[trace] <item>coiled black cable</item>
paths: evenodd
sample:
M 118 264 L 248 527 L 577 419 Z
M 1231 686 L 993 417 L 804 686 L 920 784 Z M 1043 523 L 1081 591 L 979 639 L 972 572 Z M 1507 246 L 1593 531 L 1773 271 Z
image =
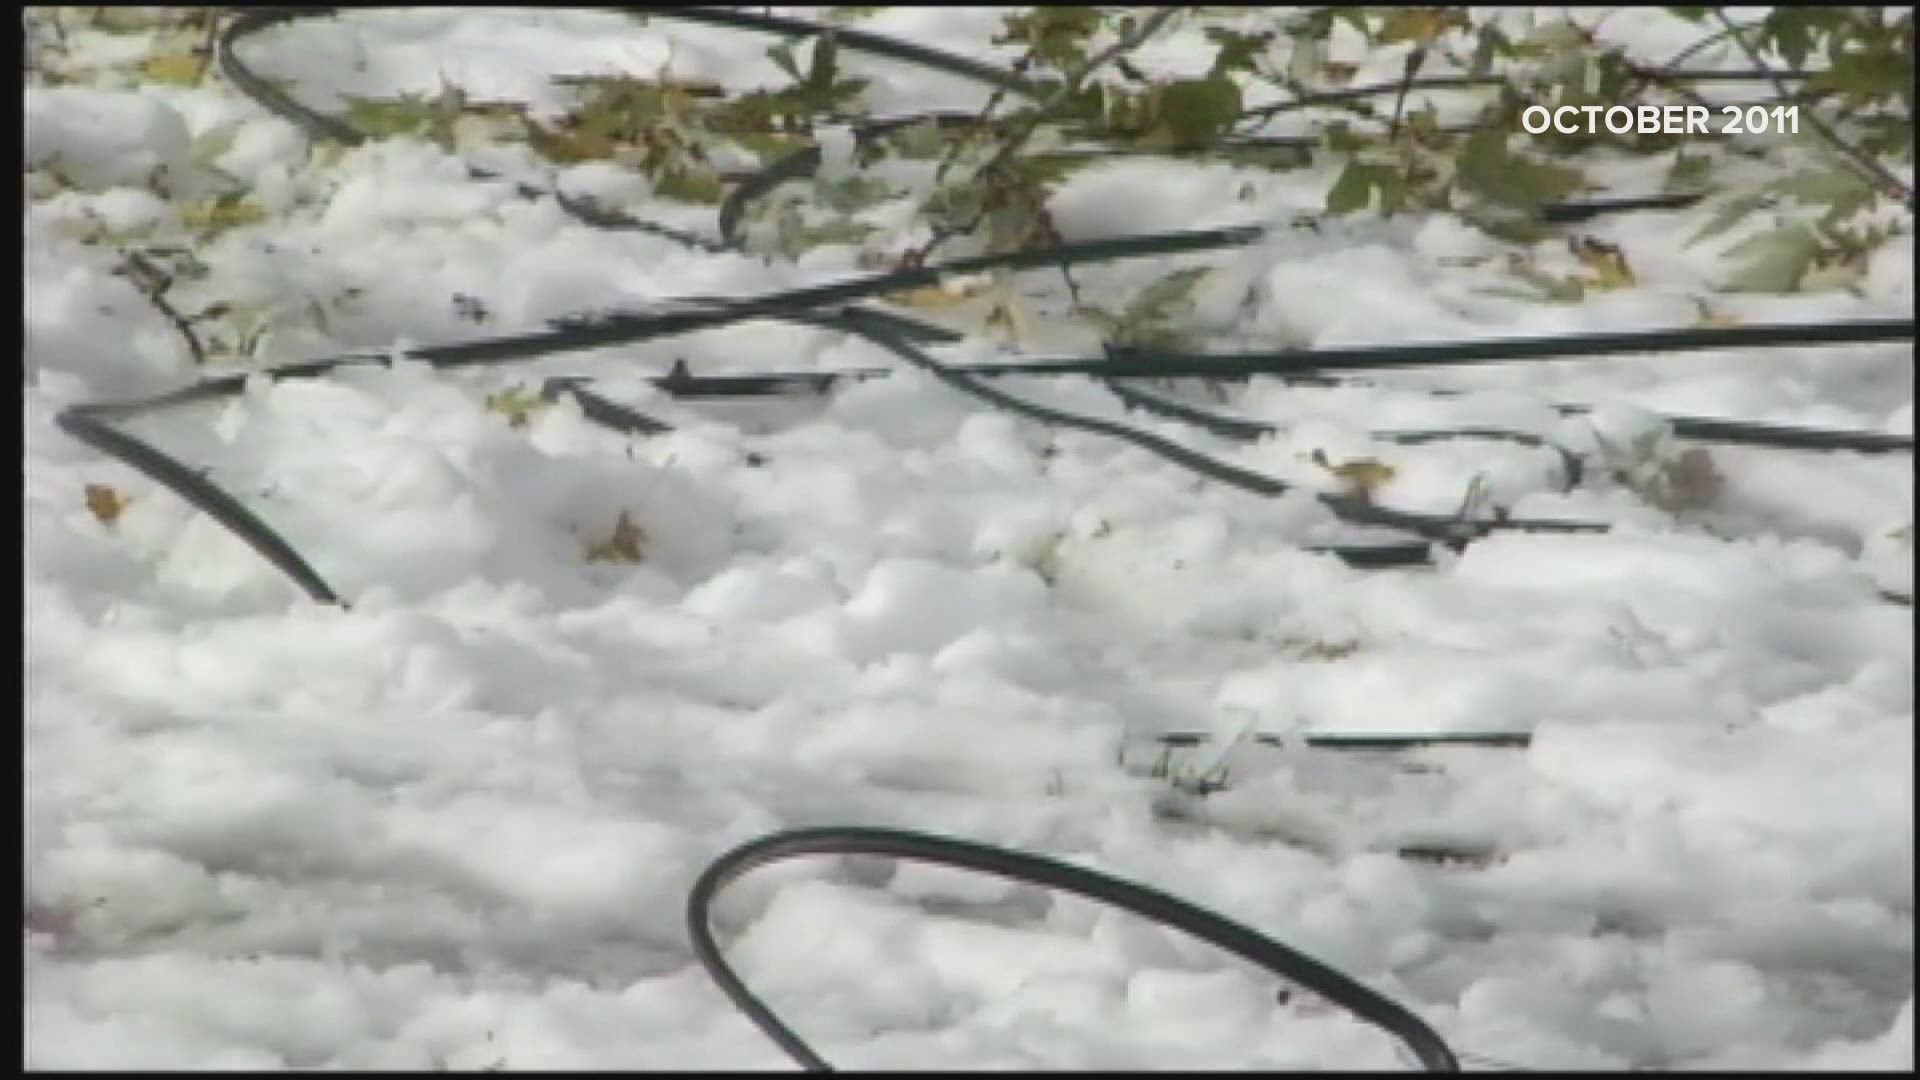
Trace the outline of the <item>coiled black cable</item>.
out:
M 715 859 L 696 880 L 687 900 L 687 927 L 696 957 L 737 1008 L 797 1063 L 809 1071 L 832 1071 L 832 1067 L 750 990 L 730 966 L 713 935 L 710 910 L 719 891 L 755 868 L 810 855 L 859 855 L 882 856 L 962 869 L 1066 892 L 1146 918 L 1223 949 L 1329 1001 L 1397 1038 L 1429 1072 L 1460 1072 L 1457 1056 L 1434 1030 L 1411 1011 L 1326 964 L 1240 924 L 1156 889 L 1037 855 L 947 837 L 883 828 L 827 827 L 782 832 L 740 845 Z

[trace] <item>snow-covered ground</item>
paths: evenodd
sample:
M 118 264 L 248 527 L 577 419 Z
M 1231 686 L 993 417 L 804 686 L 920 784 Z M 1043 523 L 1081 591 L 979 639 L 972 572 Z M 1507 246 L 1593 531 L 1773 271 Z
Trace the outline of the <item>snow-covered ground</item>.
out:
M 784 1063 L 695 965 L 682 923 L 687 887 L 714 855 L 769 830 L 827 824 L 902 826 L 1038 851 L 1160 886 L 1310 952 L 1408 1005 L 1462 1049 L 1530 1067 L 1911 1068 L 1913 1039 L 1913 621 L 1876 591 L 1911 588 L 1912 459 L 1709 446 L 1725 485 L 1712 505 L 1677 517 L 1603 477 L 1561 494 L 1553 453 L 1504 443 L 1376 444 L 1368 429 L 1497 424 L 1542 432 L 1580 451 L 1649 410 L 1910 433 L 1911 345 L 1705 353 L 1401 374 L 1341 390 L 1254 384 L 1218 408 L 1287 425 L 1251 446 L 1138 415 L 1086 381 L 1004 381 L 1028 398 L 1136 423 L 1247 467 L 1316 484 L 1310 450 L 1391 461 L 1383 503 L 1447 511 L 1476 472 L 1519 514 L 1618 521 L 1606 536 L 1496 535 L 1427 571 L 1355 571 L 1299 545 L 1356 536 L 1304 496 L 1260 500 L 1093 435 L 1041 430 L 909 372 L 792 407 L 672 402 L 641 380 L 681 357 L 703 373 L 898 365 L 850 335 L 768 322 L 456 376 L 411 363 L 270 384 L 127 424 L 220 482 L 283 532 L 353 606 L 317 607 L 208 516 L 52 427 L 65 405 L 163 390 L 197 374 L 182 337 L 89 234 L 165 236 L 225 172 L 268 213 L 205 244 L 197 296 L 262 313 L 272 360 L 509 333 L 569 312 L 689 295 L 754 295 L 853 271 L 852 248 L 820 248 L 796 263 L 693 251 L 645 233 L 597 231 L 421 140 L 383 140 L 330 158 L 218 79 L 196 88 L 116 80 L 110 64 L 143 39 L 74 29 L 66 47 L 103 74 L 26 91 L 26 150 L 74 185 L 25 205 L 26 1063 L 33 1067 L 724 1068 Z M 1312 1001 L 1276 1006 L 1273 982 L 1227 957 L 1092 905 L 915 867 L 853 876 L 820 859 L 750 876 L 727 894 L 719 925 L 741 972 L 832 1062 L 858 1067 L 1389 1067 L 1402 1065 L 1387 1037 Z M 1601 218 L 1588 231 L 1628 252 L 1640 285 L 1564 306 L 1500 297 L 1452 260 L 1500 246 L 1446 220 L 1354 224 L 1215 255 L 1196 312 L 1258 339 L 1322 345 L 1687 325 L 1701 297 L 1752 323 L 1911 314 L 1912 236 L 1889 241 L 1851 292 L 1718 297 L 1715 255 L 1745 234 L 1682 250 L 1713 207 Z M 358 11 L 261 34 L 246 55 L 314 107 L 458 82 L 474 97 L 554 106 L 552 75 L 613 69 L 715 79 L 734 91 L 781 81 L 758 35 L 590 12 Z M 1076 173 L 1052 205 L 1069 239 L 1285 220 L 1321 208 L 1335 165 L 1282 173 L 1149 158 Z M 1531 748 L 1364 755 L 1240 745 L 1226 790 L 1201 800 L 1143 772 L 1154 733 L 1206 729 L 1226 741 L 1250 724 L 1265 732 L 1532 732 Z M 563 401 L 511 427 L 486 395 L 565 372 L 677 426 L 651 439 L 610 434 Z M 963 81 L 845 53 L 875 113 L 978 106 L 984 91 Z M 997 11 L 895 8 L 866 27 L 1004 64 Z M 645 199 L 646 185 L 583 166 L 568 183 L 625 190 L 637 215 L 711 231 L 712 208 Z M 1698 32 L 1647 10 L 1608 25 L 1658 59 Z M 1087 268 L 1082 288 L 1119 298 L 1166 272 L 1152 260 Z M 1212 53 L 1194 26 L 1143 52 L 1141 64 L 1181 72 Z M 624 514 L 639 530 L 639 562 L 587 560 Z M 1482 864 L 1432 865 L 1395 854 L 1418 843 L 1492 853 Z M 1608 174 L 1623 195 L 1658 188 L 1661 164 Z M 1093 339 L 1041 318 L 1056 355 Z M 524 150 L 467 155 L 530 176 Z M 1558 417 L 1549 401 L 1598 402 L 1594 417 Z M 1037 311 L 1058 281 L 1027 274 Z

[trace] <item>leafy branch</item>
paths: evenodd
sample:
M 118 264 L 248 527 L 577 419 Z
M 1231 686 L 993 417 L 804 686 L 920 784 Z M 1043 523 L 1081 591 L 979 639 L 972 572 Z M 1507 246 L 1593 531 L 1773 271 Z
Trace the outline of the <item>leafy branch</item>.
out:
M 1913 208 L 1913 195 L 1911 189 L 1870 156 L 1849 144 L 1820 119 L 1811 107 L 1805 112 L 1809 127 L 1846 160 L 1880 185 L 1882 189 Z M 1764 72 L 1783 101 L 1791 96 L 1786 86 L 1765 62 L 1756 49 L 1726 15 L 1723 9 L 1716 6 L 1711 10 L 1714 16 L 1746 55 L 1757 70 Z M 1907 74 L 1910 83 L 1912 74 L 1911 57 L 1909 52 Z

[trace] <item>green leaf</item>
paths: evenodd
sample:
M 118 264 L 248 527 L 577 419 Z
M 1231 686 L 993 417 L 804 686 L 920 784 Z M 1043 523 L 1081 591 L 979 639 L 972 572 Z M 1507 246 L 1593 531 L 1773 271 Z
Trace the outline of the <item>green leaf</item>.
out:
M 1329 150 L 1337 153 L 1350 154 L 1357 153 L 1372 145 L 1372 141 L 1365 135 L 1354 133 L 1349 123 L 1344 120 L 1336 120 L 1326 123 L 1321 133 Z
M 908 159 L 927 160 L 940 158 L 948 145 L 937 122 L 927 118 L 891 133 L 888 138 L 900 155 Z
M 1772 201 L 1764 191 L 1740 195 L 1727 201 L 1706 224 L 1684 243 L 1682 247 L 1690 247 L 1700 242 L 1725 232 L 1754 211 L 1767 205 Z
M 1103 21 L 1103 14 L 1093 7 L 1034 7 L 1023 13 L 1009 14 L 1003 21 L 1003 31 L 992 40 L 996 44 L 1023 44 L 1028 48 L 1034 59 L 1059 71 L 1066 72 L 1084 63 L 1086 41 Z
M 93 9 L 91 28 L 115 34 L 143 33 L 183 23 L 179 9 L 137 6 L 102 6 Z M 189 7 L 186 11 L 189 18 L 199 14 Z
M 611 138 L 578 128 L 567 130 L 550 130 L 529 118 L 525 131 L 528 146 L 536 153 L 552 162 L 563 165 L 609 159 L 620 148 Z
M 653 177 L 654 193 L 663 198 L 710 205 L 719 203 L 723 195 L 721 184 L 717 176 L 710 169 L 694 168 L 674 168 L 665 170 Z
M 266 216 L 265 211 L 242 193 L 232 192 L 190 205 L 181 210 L 181 219 L 188 228 L 203 236 L 214 236 L 234 228 L 263 221 Z
M 1477 37 L 1475 50 L 1471 59 L 1468 73 L 1471 77 L 1478 78 L 1488 75 L 1497 56 L 1510 53 L 1506 37 L 1495 25 L 1488 23 L 1480 28 Z
M 1189 295 L 1196 284 L 1210 272 L 1209 267 L 1192 267 L 1174 271 L 1162 277 L 1135 296 L 1127 306 L 1123 319 L 1130 323 L 1165 318 L 1189 303 Z
M 1809 19 L 1791 9 L 1775 9 L 1763 21 L 1759 36 L 1761 46 L 1770 45 L 1784 57 L 1795 71 L 1801 68 L 1813 45 L 1813 25 Z
M 1513 268 L 1512 273 L 1539 292 L 1540 298 L 1559 303 L 1577 303 L 1584 299 L 1585 287 L 1577 277 L 1560 278 L 1545 273 L 1531 266 L 1521 265 Z
M 1461 219 L 1490 236 L 1513 244 L 1530 245 L 1550 235 L 1550 231 L 1531 213 L 1504 210 L 1492 204 L 1481 204 L 1466 207 L 1458 211 Z
M 837 34 L 831 29 L 817 37 L 813 48 L 809 73 L 805 84 L 807 89 L 814 93 L 829 93 L 835 82 L 837 51 Z
M 1720 286 L 1723 292 L 1783 293 L 1795 292 L 1819 253 L 1820 243 L 1814 231 L 1806 225 L 1797 224 L 1751 237 L 1728 252 L 1727 258 L 1743 261 L 1743 265 Z
M 775 218 L 775 247 L 784 258 L 793 259 L 813 248 L 828 244 L 858 244 L 875 230 L 872 226 L 842 218 L 815 225 L 809 225 L 795 203 L 789 202 L 781 206 Z
M 137 69 L 145 80 L 171 86 L 189 87 L 198 85 L 206 68 L 204 61 L 190 52 L 173 52 L 154 55 L 142 61 Z
M 1380 196 L 1380 208 L 1383 215 L 1390 215 L 1405 207 L 1406 185 L 1398 170 L 1392 165 L 1355 160 L 1350 162 L 1328 193 L 1326 207 L 1329 213 L 1344 214 L 1366 209 L 1372 205 L 1372 194 L 1377 191 Z
M 1328 192 L 1325 202 L 1325 209 L 1331 214 L 1342 215 L 1367 209 L 1371 203 L 1372 183 L 1368 180 L 1367 170 L 1374 167 L 1355 160 L 1349 162 Z
M 1456 179 L 1462 188 L 1501 204 L 1531 208 L 1565 198 L 1579 187 L 1583 178 L 1579 171 L 1511 155 L 1506 148 L 1506 132 L 1493 126 L 1477 129 L 1465 142 L 1460 149 Z
M 1840 53 L 1832 56 L 1829 66 L 1808 80 L 1808 89 L 1839 93 L 1846 105 L 1863 105 L 1897 97 L 1910 88 L 1915 77 L 1912 56 L 1892 49 L 1881 49 Z
M 970 180 L 945 184 L 929 194 L 923 209 L 936 224 L 958 225 L 972 222 L 984 215 L 987 195 L 984 184 Z
M 396 99 L 375 99 L 346 95 L 348 105 L 346 120 L 353 127 L 372 139 L 419 134 L 428 130 L 436 115 L 436 102 L 413 95 L 403 95 Z
M 1826 170 L 1807 170 L 1768 185 L 1768 190 L 1790 195 L 1803 204 L 1826 205 L 1872 196 L 1874 187 L 1851 168 L 1837 166 Z
M 1095 324 L 1104 339 L 1112 340 L 1119 331 L 1122 324 L 1120 318 L 1103 308 L 1090 304 L 1084 304 L 1077 309 L 1077 313 L 1084 316 Z
M 1705 187 L 1713 162 L 1709 155 L 1690 156 L 1683 151 L 1678 151 L 1663 184 L 1663 192 L 1671 193 L 1697 191 Z
M 1162 89 L 1160 103 L 1161 121 L 1177 142 L 1184 143 L 1206 140 L 1228 129 L 1242 111 L 1242 98 L 1239 88 L 1229 77 L 1217 76 L 1206 79 L 1172 81 Z
M 1389 9 L 1379 31 L 1378 41 L 1383 44 L 1405 41 L 1420 46 L 1429 45 L 1451 29 L 1466 29 L 1470 25 L 1463 8 L 1405 8 Z
M 877 178 L 857 175 L 837 180 L 815 182 L 815 195 L 822 206 L 841 214 L 849 214 L 872 206 L 894 197 L 895 192 L 891 185 Z
M 1209 74 L 1210 78 L 1224 75 L 1234 71 L 1253 73 L 1257 70 L 1256 58 L 1273 38 L 1271 33 L 1245 33 L 1219 27 L 1205 27 L 1204 32 L 1207 39 L 1219 46 Z
M 1523 39 L 1527 50 L 1535 55 L 1564 53 L 1585 48 L 1586 38 L 1580 27 L 1569 21 L 1557 20 L 1543 24 Z
M 797 84 L 803 83 L 803 77 L 793 56 L 794 42 L 782 42 L 768 47 L 764 52 L 772 61 Z

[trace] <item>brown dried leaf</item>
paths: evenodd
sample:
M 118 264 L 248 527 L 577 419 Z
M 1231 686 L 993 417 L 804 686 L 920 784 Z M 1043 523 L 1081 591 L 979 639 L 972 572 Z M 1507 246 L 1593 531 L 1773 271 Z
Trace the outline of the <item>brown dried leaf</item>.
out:
M 1638 284 L 1621 248 L 1590 237 L 1570 238 L 1569 245 L 1573 254 L 1592 274 L 1584 283 L 1593 289 L 1606 290 L 1630 288 Z
M 587 556 L 589 562 L 613 562 L 638 563 L 644 560 L 645 535 L 642 529 L 633 523 L 627 511 L 622 509 L 610 536 L 589 546 Z
M 1359 458 L 1336 464 L 1331 462 L 1322 450 L 1315 449 L 1310 456 L 1309 460 L 1330 472 L 1341 482 L 1344 493 L 1351 497 L 1370 501 L 1375 493 L 1393 479 L 1395 472 L 1392 466 L 1373 458 Z
M 85 484 L 84 489 L 86 507 L 104 525 L 112 527 L 130 500 L 109 486 L 98 484 Z
M 977 298 L 987 290 L 989 283 L 983 280 L 971 278 L 960 278 L 892 293 L 888 295 L 889 300 L 907 307 L 928 310 L 936 310 L 953 307 L 967 303 Z

